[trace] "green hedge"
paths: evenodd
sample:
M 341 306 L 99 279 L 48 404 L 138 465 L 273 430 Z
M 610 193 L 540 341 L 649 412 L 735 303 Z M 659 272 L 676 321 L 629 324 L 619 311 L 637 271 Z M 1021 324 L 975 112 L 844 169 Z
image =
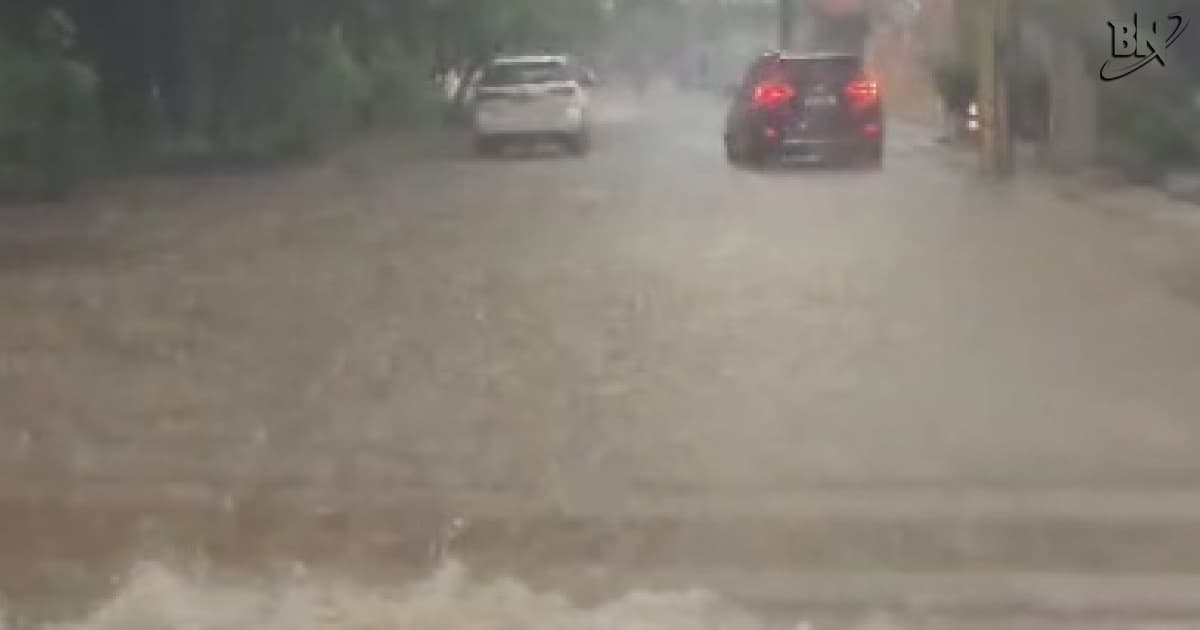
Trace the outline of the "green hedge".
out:
M 392 44 L 386 44 L 373 56 L 368 65 L 367 72 L 370 82 L 370 95 L 365 108 L 365 117 L 368 124 L 390 127 L 403 127 L 432 120 L 444 108 L 444 98 L 439 94 L 437 86 L 428 78 L 428 69 L 433 65 L 432 60 L 424 56 L 411 54 Z
M 1101 134 L 1106 143 L 1117 152 L 1136 157 L 1144 168 L 1159 169 L 1173 166 L 1194 165 L 1200 158 L 1200 149 L 1195 130 L 1200 127 L 1200 118 L 1191 102 L 1192 84 L 1167 74 L 1154 75 L 1148 69 L 1145 77 L 1135 76 L 1103 86 L 1100 91 Z
M 359 112 L 370 97 L 371 87 L 367 73 L 349 51 L 338 34 L 334 34 L 323 40 L 313 44 L 299 56 L 304 64 L 294 87 L 294 99 L 289 109 L 281 147 L 285 153 L 306 155 L 323 153 L 334 147 L 356 130 Z
M 442 102 L 426 72 L 433 64 L 426 56 L 398 46 L 380 44 L 361 59 L 351 52 L 338 28 L 321 34 L 296 30 L 286 33 L 268 31 L 240 40 L 232 54 L 239 62 L 216 74 L 213 85 L 204 91 L 203 119 L 187 131 L 148 121 L 151 142 L 137 148 L 136 155 L 120 156 L 115 141 L 103 147 L 104 125 L 100 111 L 97 75 L 91 68 L 72 59 L 73 28 L 65 16 L 57 11 L 42 21 L 46 33 L 18 48 L 0 45 L 0 200 L 61 199 L 86 174 L 105 148 L 109 162 L 124 164 L 122 157 L 153 162 L 197 158 L 220 160 L 230 157 L 264 159 L 317 157 L 330 152 L 366 126 L 400 127 L 431 119 L 439 113 Z
M 4 50 L 0 54 L 0 198 L 11 200 L 44 200 L 61 198 L 85 175 L 96 155 L 101 138 L 96 93 L 96 77 L 89 67 L 57 55 L 41 55 Z
M 225 149 L 241 153 L 297 157 L 319 155 L 331 149 L 355 130 L 359 110 L 370 96 L 370 83 L 365 71 L 348 50 L 337 31 L 322 37 L 263 38 L 247 44 L 247 62 L 241 65 L 221 97 L 222 122 L 217 144 Z

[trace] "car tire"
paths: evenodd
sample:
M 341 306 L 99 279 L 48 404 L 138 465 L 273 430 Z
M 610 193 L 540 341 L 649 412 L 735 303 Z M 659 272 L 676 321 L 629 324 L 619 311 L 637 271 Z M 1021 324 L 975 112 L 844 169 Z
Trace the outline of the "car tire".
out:
M 474 140 L 474 146 L 476 154 L 485 157 L 490 157 L 498 155 L 502 149 L 502 144 L 498 138 L 485 135 L 477 135 Z
M 768 155 L 763 147 L 757 146 L 754 142 L 742 137 L 740 141 L 738 137 L 731 135 L 726 137 L 726 154 L 730 163 L 741 167 L 762 168 L 768 165 Z
M 736 166 L 744 165 L 746 161 L 745 156 L 734 143 L 730 135 L 726 134 L 723 139 L 726 158 L 729 163 Z
M 587 130 L 583 130 L 567 136 L 563 143 L 567 151 L 572 155 L 577 156 L 581 156 L 585 155 L 589 152 L 591 144 L 590 134 Z
M 884 146 L 882 142 L 876 142 L 868 147 L 863 157 L 863 162 L 868 168 L 875 169 L 882 168 L 884 161 Z
M 759 143 L 749 142 L 744 150 L 744 159 L 743 163 L 755 169 L 763 169 L 769 167 L 774 163 L 772 158 L 773 154 L 765 147 L 759 145 Z

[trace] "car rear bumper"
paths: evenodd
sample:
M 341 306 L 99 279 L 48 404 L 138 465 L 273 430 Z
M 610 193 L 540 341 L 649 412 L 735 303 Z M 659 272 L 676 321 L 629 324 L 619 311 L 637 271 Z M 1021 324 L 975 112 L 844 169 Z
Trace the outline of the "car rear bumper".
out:
M 566 108 L 552 113 L 541 113 L 534 115 L 499 114 L 481 110 L 476 113 L 474 119 L 474 128 L 477 135 L 526 135 L 549 134 L 575 134 L 585 130 L 585 116 L 582 108 Z
M 784 139 L 772 142 L 767 147 L 770 152 L 781 158 L 823 160 L 842 160 L 858 158 L 878 151 L 883 142 L 883 136 L 876 137 L 863 137 L 832 139 Z

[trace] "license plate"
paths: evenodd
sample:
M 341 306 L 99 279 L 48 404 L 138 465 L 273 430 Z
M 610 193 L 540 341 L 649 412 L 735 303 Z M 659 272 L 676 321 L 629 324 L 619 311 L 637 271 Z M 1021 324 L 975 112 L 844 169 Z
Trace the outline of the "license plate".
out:
M 837 105 L 837 97 L 833 95 L 812 95 L 805 98 L 804 103 L 806 107 L 832 107 Z
M 783 157 L 783 162 L 790 164 L 812 164 L 822 162 L 822 157 L 818 152 L 807 149 L 786 153 Z

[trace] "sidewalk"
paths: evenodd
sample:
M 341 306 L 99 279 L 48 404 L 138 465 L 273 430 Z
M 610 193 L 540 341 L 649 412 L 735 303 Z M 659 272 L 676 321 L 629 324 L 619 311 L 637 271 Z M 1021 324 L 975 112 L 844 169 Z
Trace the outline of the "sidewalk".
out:
M 1193 234 L 1200 239 L 1200 205 L 1173 195 L 1165 189 L 1131 183 L 1110 169 L 1099 167 L 1068 174 L 1054 172 L 1039 165 L 1033 156 L 1018 157 L 1014 179 L 1025 185 L 1034 185 L 1064 200 L 1090 208 L 1119 219 L 1144 221 Z M 960 145 L 938 144 L 938 154 L 947 164 L 965 171 L 979 172 L 979 156 L 973 148 Z M 931 128 L 929 134 L 937 134 Z
M 1200 232 L 1200 205 L 1174 196 L 1165 189 L 1138 185 L 1122 181 L 1120 176 L 1102 169 L 1095 169 L 1075 175 L 1059 176 L 1037 173 L 1037 177 L 1048 181 L 1060 195 L 1075 202 L 1082 203 L 1110 213 L 1132 214 L 1174 227 Z

